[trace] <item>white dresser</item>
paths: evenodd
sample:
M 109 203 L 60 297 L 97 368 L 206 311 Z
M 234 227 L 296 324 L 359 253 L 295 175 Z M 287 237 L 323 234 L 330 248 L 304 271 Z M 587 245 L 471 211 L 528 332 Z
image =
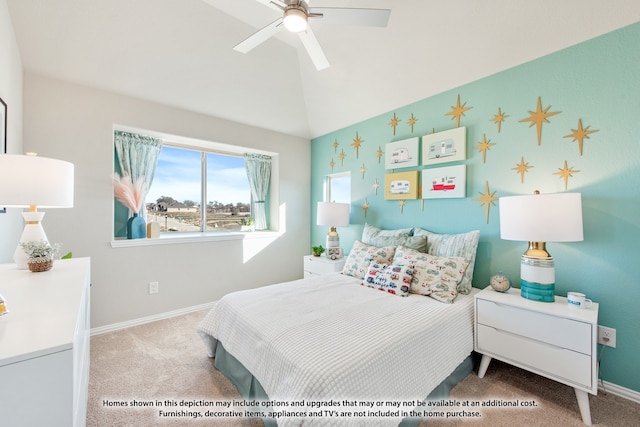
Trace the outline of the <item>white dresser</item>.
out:
M 305 278 L 316 275 L 322 275 L 340 272 L 342 271 L 346 260 L 344 257 L 333 260 L 331 258 L 324 256 L 317 257 L 312 255 L 304 256 L 303 268 Z
M 490 286 L 475 295 L 475 350 L 483 354 L 478 374 L 480 378 L 484 377 L 492 357 L 573 387 L 575 391 L 583 421 L 586 425 L 591 425 L 591 420 L 588 393 L 597 394 L 597 332 L 598 304 L 594 303 L 590 308 L 582 309 L 568 306 L 566 298 L 555 296 L 555 302 L 539 302 L 521 298 L 519 289 L 512 289 L 505 293 L 494 291 Z
M 0 293 L 4 296 L 9 313 L 0 317 L 0 424 L 14 427 L 29 426 L 85 426 L 86 418 L 89 366 L 90 262 L 89 257 L 65 260 L 56 260 L 51 271 L 34 273 L 27 270 L 18 270 L 14 264 L 0 264 Z

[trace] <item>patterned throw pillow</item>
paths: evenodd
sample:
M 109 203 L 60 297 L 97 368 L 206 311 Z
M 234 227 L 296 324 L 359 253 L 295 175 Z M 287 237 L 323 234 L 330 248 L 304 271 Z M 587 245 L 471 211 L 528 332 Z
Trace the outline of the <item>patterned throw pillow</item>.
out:
M 366 272 L 371 262 L 376 262 L 382 264 L 391 264 L 395 253 L 395 246 L 381 247 L 380 248 L 365 244 L 358 240 L 356 240 L 345 262 L 342 273 L 356 278 L 363 279 Z
M 426 252 L 427 246 L 427 236 L 411 236 L 412 229 L 408 228 L 388 230 L 382 230 L 367 223 L 365 223 L 364 229 L 362 235 L 362 242 L 366 244 L 378 247 L 393 246 L 404 246 L 424 252 Z
M 396 295 L 405 297 L 409 295 L 411 283 L 414 270 L 411 266 L 389 265 L 372 262 L 369 266 L 364 278 L 362 285 L 390 293 Z
M 414 228 L 413 233 L 414 236 L 427 236 L 427 253 L 433 255 L 443 257 L 463 257 L 468 263 L 463 279 L 458 285 L 457 289 L 460 294 L 469 294 L 471 290 L 477 248 L 480 234 L 480 230 L 471 231 L 466 233 L 454 234 L 439 234 L 419 228 Z
M 453 303 L 458 294 L 458 284 L 463 279 L 468 263 L 463 257 L 439 257 L 419 252 L 409 248 L 403 247 L 397 247 L 393 262 L 396 265 L 407 266 L 411 266 L 415 269 L 411 286 L 411 292 L 417 294 L 426 295 L 445 303 Z

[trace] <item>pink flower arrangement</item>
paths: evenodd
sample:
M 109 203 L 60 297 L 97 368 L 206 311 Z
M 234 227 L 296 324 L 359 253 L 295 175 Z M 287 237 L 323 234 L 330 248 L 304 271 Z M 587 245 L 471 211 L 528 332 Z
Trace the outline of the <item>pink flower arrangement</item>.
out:
M 114 176 L 114 195 L 117 200 L 134 213 L 138 213 L 141 209 L 144 201 L 147 189 L 144 179 L 139 179 L 135 180 L 127 173 L 125 173 L 121 176 L 116 173 Z

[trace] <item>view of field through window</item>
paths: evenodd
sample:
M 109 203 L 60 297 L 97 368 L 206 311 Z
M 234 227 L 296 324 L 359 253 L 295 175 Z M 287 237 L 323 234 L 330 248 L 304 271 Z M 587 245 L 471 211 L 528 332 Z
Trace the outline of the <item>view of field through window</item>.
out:
M 153 182 L 146 197 L 147 222 L 159 222 L 161 232 L 233 231 L 241 230 L 243 226 L 250 226 L 252 222 L 250 206 L 251 196 L 243 157 L 164 145 L 159 157 Z M 204 220 L 207 226 L 202 229 L 202 209 L 204 205 L 206 215 Z M 203 201 L 202 192 L 203 182 L 206 182 L 206 196 Z

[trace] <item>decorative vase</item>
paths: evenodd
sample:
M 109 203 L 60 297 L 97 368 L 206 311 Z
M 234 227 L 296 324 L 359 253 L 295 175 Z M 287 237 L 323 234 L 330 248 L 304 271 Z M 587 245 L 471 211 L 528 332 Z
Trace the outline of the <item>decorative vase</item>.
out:
M 31 258 L 27 260 L 28 269 L 32 272 L 42 272 L 50 270 L 53 266 L 53 259 L 50 257 L 40 257 L 36 258 Z
M 132 217 L 127 221 L 127 238 L 129 239 L 146 238 L 147 233 L 146 224 L 145 220 L 136 213 L 134 213 Z

